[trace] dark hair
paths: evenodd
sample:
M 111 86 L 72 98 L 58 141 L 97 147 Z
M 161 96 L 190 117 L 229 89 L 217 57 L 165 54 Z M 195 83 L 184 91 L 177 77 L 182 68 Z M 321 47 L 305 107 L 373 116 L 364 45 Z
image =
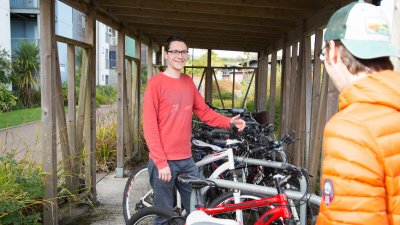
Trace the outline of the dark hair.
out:
M 349 71 L 350 73 L 355 74 L 361 72 L 365 72 L 369 74 L 374 72 L 378 72 L 384 70 L 393 70 L 394 68 L 392 63 L 391 62 L 389 57 L 384 57 L 368 59 L 364 59 L 358 58 L 352 55 L 345 47 L 340 40 L 334 40 L 335 44 L 337 47 L 341 55 L 341 58 L 343 62 Z M 326 42 L 327 52 L 329 52 L 329 44 L 330 43 Z
M 165 42 L 164 47 L 165 51 L 169 51 L 171 42 L 177 41 L 185 43 L 185 44 L 187 47 L 188 49 L 188 44 L 187 44 L 185 39 L 183 37 L 179 36 L 170 36 Z

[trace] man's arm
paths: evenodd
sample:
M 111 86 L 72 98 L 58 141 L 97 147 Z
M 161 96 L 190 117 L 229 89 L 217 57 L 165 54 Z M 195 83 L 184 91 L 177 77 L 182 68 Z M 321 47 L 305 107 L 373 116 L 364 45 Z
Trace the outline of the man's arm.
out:
M 317 225 L 328 224 L 387 224 L 386 205 L 385 176 L 382 157 L 379 155 L 378 146 L 373 136 L 367 127 L 360 122 L 353 118 L 335 117 L 327 124 L 324 135 L 324 157 L 321 184 L 322 200 Z
M 170 169 L 167 162 L 167 158 L 163 150 L 161 142 L 160 135 L 158 120 L 159 103 L 159 99 L 158 92 L 156 85 L 150 80 L 148 84 L 144 95 L 143 114 L 143 124 L 144 136 L 147 144 L 150 151 L 150 155 L 155 164 L 159 171 L 159 178 L 164 181 L 168 182 L 171 178 L 171 174 Z

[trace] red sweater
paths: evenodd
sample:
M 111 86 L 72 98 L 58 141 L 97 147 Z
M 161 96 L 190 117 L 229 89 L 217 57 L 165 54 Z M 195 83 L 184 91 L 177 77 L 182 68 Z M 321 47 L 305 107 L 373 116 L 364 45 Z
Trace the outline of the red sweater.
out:
M 211 126 L 226 128 L 230 128 L 230 118 L 221 115 L 215 112 L 207 106 L 194 84 L 191 78 L 187 75 L 181 74 L 180 78 L 171 78 L 162 73 L 159 73 L 148 81 L 144 97 L 143 112 L 143 122 L 144 136 L 150 151 L 149 155 L 159 170 L 167 166 L 167 160 L 177 160 L 191 158 L 191 144 L 190 142 L 192 130 L 192 113 L 194 113 L 204 122 Z

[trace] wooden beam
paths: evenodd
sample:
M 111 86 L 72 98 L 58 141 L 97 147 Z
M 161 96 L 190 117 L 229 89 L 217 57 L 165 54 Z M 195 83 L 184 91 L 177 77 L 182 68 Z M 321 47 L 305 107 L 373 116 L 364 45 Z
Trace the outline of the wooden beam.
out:
M 135 43 L 135 57 L 139 60 L 135 60 L 134 69 L 134 76 L 132 92 L 133 104 L 134 104 L 133 109 L 134 109 L 133 116 L 134 120 L 133 121 L 134 128 L 133 126 L 134 146 L 134 152 L 133 156 L 140 160 L 144 157 L 141 154 L 141 149 L 140 137 L 141 127 L 140 122 L 141 118 L 140 107 L 141 107 L 140 100 L 140 92 L 141 86 L 140 88 L 141 60 L 141 40 L 136 38 Z
M 276 91 L 276 87 L 277 59 L 277 52 L 275 49 L 272 51 L 271 58 L 271 66 L 270 85 L 270 95 L 269 100 L 270 98 L 269 105 L 269 123 L 274 124 L 275 113 Z
M 41 14 L 40 27 L 41 36 L 40 43 L 41 49 L 40 53 L 41 63 L 41 104 L 42 112 L 43 134 L 42 144 L 43 148 L 43 174 L 44 194 L 43 198 L 44 202 L 43 213 L 43 225 L 59 224 L 58 223 L 57 183 L 57 160 L 56 137 L 56 117 L 54 92 L 55 82 L 54 74 L 56 74 L 55 45 L 56 45 L 55 36 L 55 0 L 40 0 L 40 10 Z
M 274 27 L 270 27 L 254 25 L 250 25 L 232 24 L 227 23 L 223 20 L 218 22 L 213 22 L 184 20 L 180 20 L 173 18 L 146 18 L 140 17 L 130 16 L 126 23 L 131 24 L 138 27 L 142 27 L 146 25 L 169 26 L 185 27 L 186 28 L 192 29 L 195 27 L 196 29 L 200 28 L 209 29 L 216 29 L 222 32 L 226 30 L 245 32 L 256 32 L 262 34 L 280 34 L 288 31 L 291 28 Z
M 313 150 L 311 153 L 311 158 L 312 162 L 310 164 L 309 172 L 312 177 L 310 179 L 310 191 L 313 192 L 316 188 L 316 180 L 318 177 L 318 171 L 321 165 L 321 155 L 323 139 L 324 128 L 326 123 L 327 103 L 329 77 L 325 69 L 323 73 L 321 82 L 322 84 L 320 91 L 320 96 L 318 106 L 317 118 L 314 137 L 312 147 L 313 145 Z
M 268 35 L 252 36 L 242 36 L 239 34 L 227 36 L 226 34 L 205 33 L 201 32 L 179 32 L 178 35 L 185 37 L 186 40 L 208 40 L 214 42 L 223 42 L 227 41 L 232 42 L 236 42 L 236 43 L 240 42 L 257 43 L 265 45 L 264 43 L 272 40 L 276 40 L 276 38 L 270 37 Z M 155 38 L 158 40 L 165 38 L 171 35 L 171 31 L 165 30 L 154 30 L 144 29 L 140 31 L 150 37 Z
M 81 75 L 79 92 L 78 105 L 77 115 L 76 136 L 76 164 L 78 169 L 77 173 L 79 176 L 84 172 L 80 170 L 82 166 L 83 142 L 84 117 L 85 114 L 86 90 L 89 86 L 88 81 L 89 73 L 88 60 L 89 62 L 88 55 L 88 49 L 81 49 L 83 50 L 82 54 L 82 58 Z
M 211 49 L 208 49 L 207 56 L 207 66 L 205 80 L 205 101 L 211 103 L 212 103 L 212 72 L 213 70 L 211 66 L 212 66 L 212 54 Z M 233 94 L 234 96 L 234 93 Z
M 75 46 L 84 48 L 88 48 L 93 47 L 90 44 L 80 41 L 65 37 L 58 35 L 56 35 L 56 40 L 57 42 L 61 42 L 66 44 Z
M 55 45 L 56 66 L 55 87 L 55 96 L 56 102 L 56 115 L 58 135 L 60 143 L 61 152 L 63 168 L 64 170 L 64 174 L 65 184 L 69 191 L 73 189 L 72 180 L 72 156 L 70 153 L 68 141 L 68 136 L 66 119 L 64 107 L 64 99 L 62 89 L 61 77 L 59 61 L 58 50 L 57 45 Z
M 124 177 L 123 171 L 124 165 L 124 147 L 125 127 L 124 123 L 126 117 L 124 107 L 126 107 L 126 101 L 127 103 L 126 94 L 126 88 L 123 87 L 126 85 L 125 72 L 125 36 L 124 27 L 122 24 L 118 32 L 118 52 L 117 63 L 118 85 L 118 98 L 117 105 L 118 113 L 117 122 L 118 126 L 117 139 L 117 162 L 116 177 Z
M 153 50 L 151 46 L 148 46 L 147 64 L 147 78 L 148 80 L 153 76 L 155 75 L 153 71 Z
M 189 12 L 209 14 L 210 16 L 215 15 L 231 15 L 249 17 L 266 18 L 290 20 L 296 21 L 300 18 L 306 18 L 311 15 L 314 11 L 287 9 L 280 9 L 264 8 L 253 6 L 249 6 L 245 7 L 232 5 L 214 5 L 210 8 L 210 4 L 204 3 L 200 3 L 188 2 L 184 4 L 172 4 L 167 1 L 143 1 L 139 2 L 139 0 L 122 0 L 118 1 L 117 6 L 115 1 L 111 0 L 96 0 L 95 4 L 99 6 L 109 8 L 109 12 L 114 15 L 127 14 L 134 9 L 148 8 L 149 9 L 162 9 L 166 11 L 177 12 Z
M 75 88 L 76 75 L 75 70 L 75 46 L 71 45 L 67 45 L 67 53 L 68 75 L 68 121 L 67 126 L 68 124 L 68 130 L 69 146 L 72 162 L 72 193 L 78 193 L 79 178 L 78 174 L 80 165 L 76 163 L 80 160 L 77 160 L 78 153 L 77 155 L 76 142 L 76 111 Z
M 321 70 L 321 61 L 318 54 L 321 50 L 323 39 L 323 30 L 319 28 L 316 32 L 314 46 L 314 60 L 313 81 L 312 94 L 311 123 L 310 146 L 310 165 L 309 169 L 315 169 L 319 165 L 320 157 L 320 153 L 321 149 L 314 148 L 314 145 L 318 143 L 316 139 L 321 138 L 317 132 L 317 128 L 319 120 L 318 121 L 319 115 L 319 108 L 321 92 L 321 79 L 322 75 Z
M 222 31 L 228 37 L 231 35 L 236 36 L 240 35 L 244 37 L 251 37 L 256 38 L 261 36 L 267 39 L 277 39 L 283 37 L 283 33 L 276 33 L 268 32 L 267 29 L 262 30 L 258 31 L 248 29 L 244 31 L 237 29 L 233 26 L 229 27 L 226 27 L 222 29 L 218 29 L 212 26 L 208 27 L 192 26 L 194 25 L 188 26 L 182 26 L 178 24 L 168 24 L 161 26 L 154 24 L 129 23 L 136 27 L 139 32 L 145 31 L 153 28 L 153 34 L 158 32 L 154 32 L 154 30 L 161 30 L 159 31 L 166 30 L 172 31 L 175 33 L 206 33 L 214 35 L 220 35 Z
M 311 36 L 306 35 L 305 39 L 304 54 L 304 74 L 303 74 L 305 81 L 305 87 L 304 94 L 305 100 L 304 105 L 305 109 L 304 111 L 305 115 L 303 124 L 305 129 L 304 136 L 304 150 L 305 148 L 304 157 L 304 167 L 309 169 L 309 165 L 310 145 L 311 120 L 312 93 L 313 83 L 313 77 L 311 65 L 312 62 L 311 57 Z
M 205 3 L 210 5 L 210 7 L 217 5 L 227 5 L 247 7 L 259 7 L 279 9 L 290 9 L 301 10 L 312 11 L 317 9 L 323 6 L 323 4 L 328 3 L 328 1 L 309 1 L 287 0 L 283 1 L 263 0 L 245 0 L 247 1 L 239 0 L 220 0 L 216 1 L 212 0 L 171 0 L 174 2 L 184 3 L 188 2 Z
M 257 107 L 256 112 L 261 112 L 266 111 L 266 102 L 268 86 L 268 58 L 268 54 L 265 52 L 260 52 L 259 63 L 258 76 L 257 83 Z
M 291 65 L 291 46 L 287 43 L 285 42 L 283 50 L 283 65 L 282 78 L 283 82 L 281 84 L 282 94 L 281 103 L 282 107 L 281 114 L 281 137 L 282 137 L 287 133 L 289 132 L 289 123 L 290 113 L 289 109 L 290 97 L 290 89 L 291 85 L 290 81 Z
M 126 69 L 126 86 L 127 92 L 126 90 L 127 96 L 127 110 L 128 108 L 127 114 L 128 122 L 127 126 L 129 130 L 129 137 L 132 141 L 133 135 L 132 131 L 134 126 L 133 125 L 133 100 L 132 96 L 133 80 L 132 72 L 133 72 L 132 68 L 133 64 L 133 59 L 128 59 L 125 55 L 125 61 L 127 66 Z M 126 157 L 128 158 L 132 158 L 133 149 L 132 142 L 130 144 L 132 147 L 126 151 Z
M 89 192 L 89 197 L 92 202 L 97 202 L 96 183 L 96 47 L 88 48 L 88 73 L 86 93 L 85 101 L 84 128 L 84 134 L 85 146 L 84 150 L 85 156 L 85 175 L 86 187 Z M 91 7 L 87 15 L 86 25 L 87 29 L 86 37 L 87 39 L 87 43 L 91 44 L 91 46 L 96 46 L 96 12 L 94 7 Z
M 227 24 L 236 25 L 247 25 L 267 27 L 278 27 L 287 29 L 296 27 L 296 22 L 294 21 L 274 19 L 257 18 L 251 17 L 242 17 L 226 15 L 216 15 L 210 16 L 206 14 L 202 13 L 186 12 L 174 12 L 173 18 L 177 20 L 191 21 L 194 22 L 196 21 L 221 23 L 222 21 Z M 134 17 L 151 18 L 161 19 L 166 18 L 170 18 L 172 12 L 156 9 L 151 9 L 143 8 L 139 10 L 133 10 L 127 14 L 121 14 L 117 16 L 123 21 L 130 21 L 132 16 Z

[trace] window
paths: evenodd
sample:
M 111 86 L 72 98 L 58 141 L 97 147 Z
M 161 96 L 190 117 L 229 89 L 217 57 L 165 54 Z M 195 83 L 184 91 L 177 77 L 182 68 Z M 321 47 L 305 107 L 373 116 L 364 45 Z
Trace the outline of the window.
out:
M 114 69 L 116 68 L 116 51 L 110 51 L 109 54 L 109 68 Z

